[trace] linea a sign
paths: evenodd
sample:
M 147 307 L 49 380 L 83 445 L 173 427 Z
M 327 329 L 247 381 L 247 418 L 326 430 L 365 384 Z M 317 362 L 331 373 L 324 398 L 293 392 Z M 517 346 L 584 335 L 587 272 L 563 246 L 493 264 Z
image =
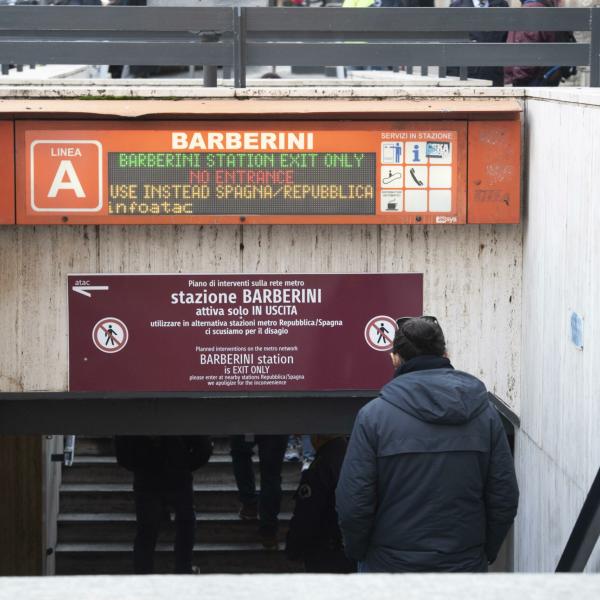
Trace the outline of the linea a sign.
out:
M 400 316 L 423 314 L 423 282 L 421 274 L 267 275 L 69 275 L 68 280 L 69 310 L 69 378 L 71 391 L 256 391 L 300 391 L 377 390 L 389 379 L 392 369 L 388 354 L 395 331 L 395 319 Z

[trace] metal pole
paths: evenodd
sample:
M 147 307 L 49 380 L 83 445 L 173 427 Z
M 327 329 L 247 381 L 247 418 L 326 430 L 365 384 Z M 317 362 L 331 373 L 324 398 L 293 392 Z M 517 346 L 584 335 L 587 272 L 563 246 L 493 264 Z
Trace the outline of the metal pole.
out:
M 242 7 L 234 7 L 234 55 L 233 59 L 234 67 L 234 84 L 235 88 L 246 88 L 246 9 Z
M 590 9 L 591 13 L 590 17 L 591 21 L 590 26 L 591 33 L 590 54 L 590 87 L 600 87 L 600 8 L 595 7 Z
M 217 66 L 211 65 L 203 65 L 203 87 L 217 87 Z M 203 43 L 216 43 L 219 39 L 219 35 L 215 33 L 202 33 L 201 38 Z
M 600 536 L 600 469 L 599 469 L 566 545 L 555 572 L 582 572 L 586 565 L 593 551 Z

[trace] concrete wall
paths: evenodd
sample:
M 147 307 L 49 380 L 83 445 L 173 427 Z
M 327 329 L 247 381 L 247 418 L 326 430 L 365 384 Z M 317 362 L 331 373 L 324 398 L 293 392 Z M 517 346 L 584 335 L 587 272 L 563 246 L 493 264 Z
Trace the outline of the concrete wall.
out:
M 349 600 L 362 600 L 366 598 L 381 600 L 463 600 L 467 598 L 484 598 L 488 600 L 506 600 L 512 598 L 555 600 L 596 600 L 600 594 L 600 576 L 578 576 L 561 574 L 551 577 L 540 575 L 496 575 L 492 577 L 484 574 L 404 574 L 400 575 L 378 574 L 332 575 L 289 574 L 283 575 L 204 575 L 200 577 L 176 576 L 110 576 L 39 578 L 0 578 L 0 600 L 62 600 L 73 597 L 79 600 L 108 600 L 138 598 L 146 600 L 170 600 L 174 598 L 202 598 L 206 600 L 254 600 L 258 598 L 266 600 L 294 600 L 307 597 L 313 600 L 329 600 L 334 597 Z
M 600 236 L 600 206 L 598 199 L 600 180 L 600 94 L 590 90 L 533 91 L 526 104 L 526 113 L 529 172 L 527 214 L 524 226 L 521 427 L 517 440 L 517 465 L 522 497 L 515 533 L 516 569 L 522 571 L 549 571 L 555 568 L 573 525 L 600 464 L 600 379 L 598 375 L 598 357 L 600 353 Z M 570 341 L 570 313 L 575 310 L 584 318 L 584 349 L 579 351 Z M 600 547 L 587 568 L 600 571 Z
M 358 272 L 424 272 L 425 313 L 437 315 L 446 331 L 451 357 L 457 367 L 478 374 L 492 390 L 518 410 L 521 273 L 521 226 L 236 226 L 206 227 L 183 226 L 127 227 L 0 227 L 0 287 L 3 307 L 0 317 L 0 391 L 67 390 L 68 373 L 66 282 L 67 273 L 166 273 L 189 272 L 205 273 Z

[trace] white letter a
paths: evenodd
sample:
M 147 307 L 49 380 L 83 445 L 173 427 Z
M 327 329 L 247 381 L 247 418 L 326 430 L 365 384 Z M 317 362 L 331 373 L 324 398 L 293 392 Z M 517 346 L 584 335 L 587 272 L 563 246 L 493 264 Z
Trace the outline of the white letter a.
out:
M 85 198 L 86 196 L 79 179 L 73 166 L 72 161 L 68 160 L 62 160 L 58 168 L 56 174 L 48 194 L 48 198 L 55 198 L 60 190 L 73 190 L 78 198 Z M 66 180 L 64 180 L 66 175 Z

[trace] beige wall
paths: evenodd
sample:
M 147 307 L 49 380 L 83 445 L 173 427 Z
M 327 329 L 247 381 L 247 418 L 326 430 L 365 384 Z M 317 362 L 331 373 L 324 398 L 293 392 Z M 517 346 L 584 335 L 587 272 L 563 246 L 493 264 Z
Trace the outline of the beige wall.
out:
M 488 386 L 513 406 L 518 409 L 521 272 L 521 226 L 399 226 L 244 226 L 70 227 L 0 227 L 0 286 L 3 308 L 0 314 L 0 391 L 66 390 L 68 378 L 66 280 L 67 273 L 86 272 L 174 273 L 179 272 L 234 273 L 303 272 L 424 272 L 425 312 L 438 315 L 446 330 L 450 351 L 456 366 L 482 377 Z
M 600 464 L 600 379 L 598 372 L 600 349 L 600 205 L 597 198 L 600 185 L 600 97 L 591 90 L 542 90 L 537 98 L 528 98 L 526 106 L 529 181 L 527 218 L 524 226 L 521 427 L 517 440 L 517 466 L 522 495 L 515 535 L 516 569 L 522 571 L 552 571 L 555 567 Z M 584 350 L 579 350 L 571 343 L 569 321 L 572 310 L 584 317 Z M 600 571 L 600 546 L 589 564 L 589 570 Z

